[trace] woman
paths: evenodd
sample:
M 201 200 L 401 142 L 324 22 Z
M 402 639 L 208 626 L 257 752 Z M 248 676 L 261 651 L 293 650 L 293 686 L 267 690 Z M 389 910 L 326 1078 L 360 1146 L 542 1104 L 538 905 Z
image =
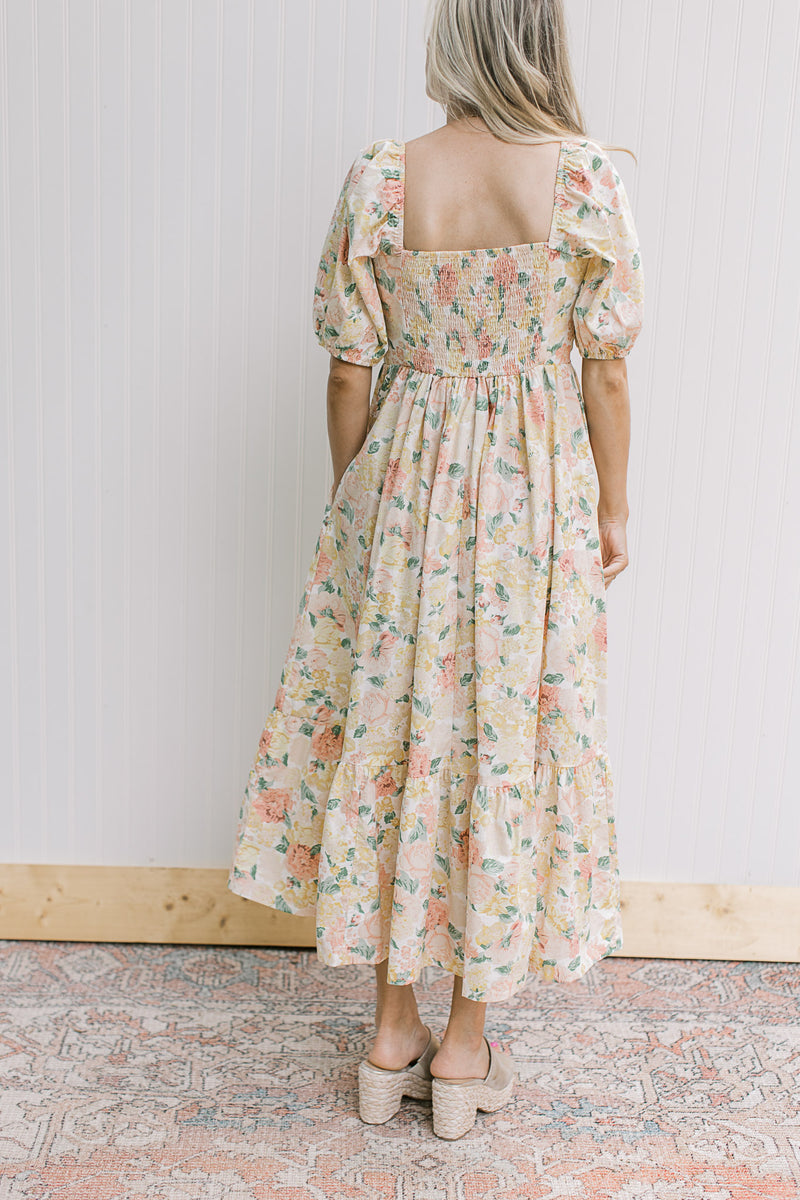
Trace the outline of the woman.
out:
M 378 140 L 359 153 L 345 179 L 322 252 L 314 298 L 315 335 L 331 355 L 326 409 L 335 476 L 272 712 L 268 716 L 242 806 L 228 887 L 236 893 L 287 912 L 316 914 L 318 954 L 328 965 L 374 964 L 377 981 L 376 1038 L 359 1071 L 360 1115 L 375 1123 L 390 1119 L 404 1094 L 433 1099 L 434 1132 L 456 1138 L 511 1097 L 515 1077 L 511 1058 L 483 1035 L 487 1004 L 516 994 L 531 972 L 545 981 L 573 981 L 622 943 L 612 784 L 606 745 L 606 587 L 628 563 L 625 534 L 629 409 L 625 359 L 642 325 L 643 279 L 635 229 L 623 184 L 603 148 L 586 138 L 567 60 L 561 0 L 434 0 L 427 42 L 427 92 L 448 114 L 445 126 L 413 141 Z M 451 1016 L 441 1043 L 418 1014 L 413 984 L 428 961 L 454 974 Z M 574 345 L 583 361 L 580 386 L 569 355 Z

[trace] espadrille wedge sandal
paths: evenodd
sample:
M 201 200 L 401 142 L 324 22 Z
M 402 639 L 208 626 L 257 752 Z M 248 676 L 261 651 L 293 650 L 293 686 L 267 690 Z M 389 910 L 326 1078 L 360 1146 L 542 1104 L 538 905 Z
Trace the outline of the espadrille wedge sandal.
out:
M 490 1062 L 486 1078 L 448 1079 L 432 1078 L 433 1127 L 435 1135 L 450 1140 L 460 1138 L 474 1126 L 478 1109 L 485 1112 L 494 1112 L 504 1106 L 511 1097 L 516 1078 L 512 1058 L 505 1052 L 495 1047 L 485 1039 L 489 1048 Z
M 440 1045 L 439 1040 L 428 1027 L 430 1035 L 428 1045 L 419 1058 L 405 1068 L 393 1069 L 379 1068 L 365 1059 L 360 1062 L 358 1071 L 359 1091 L 359 1114 L 362 1120 L 371 1124 L 382 1124 L 389 1120 L 398 1110 L 404 1095 L 419 1099 L 429 1100 L 431 1096 L 431 1082 L 430 1064 Z

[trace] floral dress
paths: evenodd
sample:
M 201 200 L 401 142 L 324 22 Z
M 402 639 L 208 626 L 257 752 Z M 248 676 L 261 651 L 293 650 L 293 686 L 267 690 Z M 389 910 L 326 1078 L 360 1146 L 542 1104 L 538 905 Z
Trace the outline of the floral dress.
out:
M 546 242 L 466 251 L 422 251 L 403 248 L 404 143 L 386 138 L 361 150 L 345 178 L 322 251 L 313 300 L 314 329 L 323 348 L 348 362 L 379 367 L 371 399 L 368 435 L 326 505 L 273 708 L 268 714 L 240 809 L 228 887 L 242 896 L 287 913 L 316 915 L 317 954 L 328 965 L 388 963 L 389 983 L 413 983 L 428 962 L 463 977 L 463 996 L 486 1003 L 508 998 L 525 984 L 529 971 L 545 981 L 573 981 L 622 943 L 613 793 L 606 732 L 606 605 L 597 516 L 598 487 L 579 382 L 570 355 L 616 359 L 630 352 L 643 322 L 643 271 L 628 198 L 614 165 L 598 145 L 582 138 L 561 142 L 550 236 Z

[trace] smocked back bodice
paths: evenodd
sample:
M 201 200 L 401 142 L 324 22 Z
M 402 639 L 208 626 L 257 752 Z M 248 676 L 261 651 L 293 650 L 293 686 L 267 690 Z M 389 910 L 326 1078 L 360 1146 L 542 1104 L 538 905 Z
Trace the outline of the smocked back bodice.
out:
M 344 183 L 320 262 L 315 292 L 314 321 L 318 340 L 337 356 L 369 366 L 384 361 L 425 373 L 445 376 L 518 375 L 543 364 L 568 361 L 574 343 L 585 357 L 618 358 L 629 351 L 641 325 L 643 282 L 634 227 L 622 182 L 605 154 L 592 142 L 567 140 L 560 143 L 550 235 L 547 241 L 497 248 L 458 250 L 420 250 L 404 248 L 405 143 L 389 139 L 374 143 L 357 157 Z
M 420 371 L 448 375 L 516 374 L 527 367 L 556 358 L 568 359 L 573 340 L 566 327 L 556 349 L 545 338 L 548 295 L 550 291 L 550 258 L 546 242 L 499 249 L 433 252 L 401 249 L 395 263 L 387 264 L 386 279 L 395 266 L 395 287 L 382 294 L 386 310 L 388 342 L 387 361 L 405 363 Z

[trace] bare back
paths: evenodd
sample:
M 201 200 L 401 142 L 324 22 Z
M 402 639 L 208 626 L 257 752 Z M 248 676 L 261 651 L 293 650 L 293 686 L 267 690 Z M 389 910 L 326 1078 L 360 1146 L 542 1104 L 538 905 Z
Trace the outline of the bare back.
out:
M 404 248 L 426 250 L 483 249 L 547 241 L 550 235 L 560 143 L 555 141 L 538 145 L 503 142 L 488 131 L 454 121 L 405 144 Z

